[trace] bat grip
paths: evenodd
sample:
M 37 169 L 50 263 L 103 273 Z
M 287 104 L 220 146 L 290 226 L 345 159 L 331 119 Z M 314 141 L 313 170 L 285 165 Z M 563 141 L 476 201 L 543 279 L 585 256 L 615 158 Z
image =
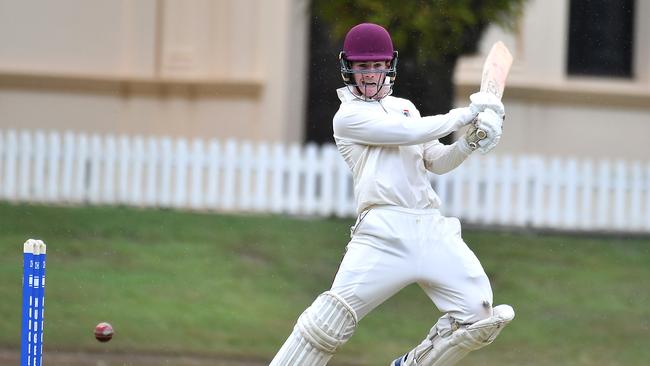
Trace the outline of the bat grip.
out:
M 486 138 L 488 133 L 482 129 L 477 127 L 477 121 L 475 120 L 472 124 L 466 135 L 466 139 L 471 149 L 475 150 L 479 147 L 478 142 Z

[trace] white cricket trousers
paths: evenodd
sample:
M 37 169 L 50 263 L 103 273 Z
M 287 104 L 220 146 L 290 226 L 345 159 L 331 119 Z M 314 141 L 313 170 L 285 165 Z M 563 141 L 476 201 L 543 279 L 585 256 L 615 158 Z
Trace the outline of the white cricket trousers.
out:
M 378 206 L 363 212 L 351 229 L 352 237 L 330 290 L 344 298 L 356 312 L 359 320 L 379 305 L 409 284 L 416 283 L 420 286 L 441 312 L 449 314 L 462 324 L 475 322 L 490 315 L 493 298 L 490 283 L 478 259 L 461 238 L 460 221 L 456 218 L 442 216 L 438 210 L 433 209 L 419 210 L 402 208 L 395 206 Z

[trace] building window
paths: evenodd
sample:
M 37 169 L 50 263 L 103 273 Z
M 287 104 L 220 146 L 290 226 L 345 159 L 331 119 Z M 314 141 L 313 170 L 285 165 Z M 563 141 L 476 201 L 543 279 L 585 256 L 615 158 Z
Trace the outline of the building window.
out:
M 634 14 L 634 0 L 570 0 L 570 9 L 568 64 L 568 74 L 586 76 L 632 77 Z

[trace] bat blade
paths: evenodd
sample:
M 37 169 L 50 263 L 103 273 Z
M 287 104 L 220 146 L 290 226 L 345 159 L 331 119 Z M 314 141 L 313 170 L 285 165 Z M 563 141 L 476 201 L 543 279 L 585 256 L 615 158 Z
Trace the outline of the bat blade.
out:
M 490 93 L 501 99 L 504 91 L 507 77 L 513 62 L 513 57 L 503 42 L 497 41 L 492 47 L 484 63 L 481 82 L 480 91 Z
M 513 57 L 503 42 L 497 41 L 492 47 L 486 59 L 483 67 L 480 91 L 490 93 L 501 99 L 504 91 L 507 77 L 513 62 Z M 478 142 L 487 137 L 487 132 L 477 126 L 477 121 L 475 118 L 474 125 L 469 132 L 469 142 L 470 148 L 475 149 L 479 147 Z

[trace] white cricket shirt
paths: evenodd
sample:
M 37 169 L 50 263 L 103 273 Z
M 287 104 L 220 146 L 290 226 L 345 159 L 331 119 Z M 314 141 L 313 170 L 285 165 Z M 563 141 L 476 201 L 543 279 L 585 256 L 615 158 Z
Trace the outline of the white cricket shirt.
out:
M 333 120 L 334 138 L 340 153 L 352 171 L 357 211 L 359 213 L 374 205 L 391 205 L 414 209 L 439 208 L 441 202 L 431 186 L 426 171 L 443 174 L 459 166 L 472 151 L 463 138 L 451 145 L 444 145 L 437 140 L 447 135 L 474 117 L 468 108 L 457 108 L 444 115 L 421 117 L 413 103 L 406 99 L 388 96 L 379 101 L 366 102 L 357 98 L 345 87 L 336 90 L 342 103 Z

